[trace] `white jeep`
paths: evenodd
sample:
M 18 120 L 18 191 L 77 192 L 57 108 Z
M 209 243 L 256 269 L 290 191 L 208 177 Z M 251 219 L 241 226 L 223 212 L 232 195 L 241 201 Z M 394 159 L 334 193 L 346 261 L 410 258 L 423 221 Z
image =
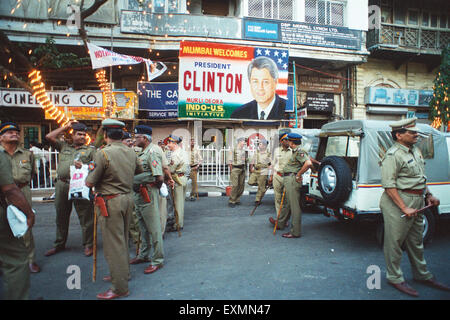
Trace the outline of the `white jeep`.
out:
M 320 140 L 316 158 L 320 163 L 317 169 L 317 173 L 311 175 L 308 197 L 313 198 L 317 204 L 324 206 L 324 215 L 332 216 L 342 221 L 354 221 L 364 219 L 372 219 L 380 223 L 377 229 L 377 240 L 381 245 L 384 231 L 379 203 L 380 198 L 384 190 L 381 185 L 381 171 L 380 162 L 385 153 L 393 143 L 389 121 L 361 120 L 343 120 L 323 125 L 319 134 Z M 424 228 L 423 237 L 425 242 L 430 240 L 434 231 L 436 222 L 440 215 L 450 213 L 450 135 L 439 131 L 426 124 L 416 124 L 423 134 L 417 143 L 424 157 L 428 188 L 433 195 L 440 199 L 440 206 L 424 212 Z

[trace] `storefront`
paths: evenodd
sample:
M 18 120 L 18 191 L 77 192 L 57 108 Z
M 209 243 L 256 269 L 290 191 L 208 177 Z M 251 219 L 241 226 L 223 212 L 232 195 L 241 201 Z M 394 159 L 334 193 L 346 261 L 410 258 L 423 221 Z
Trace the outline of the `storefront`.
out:
M 365 87 L 365 100 L 367 119 L 378 120 L 398 120 L 407 117 L 417 117 L 419 122 L 429 124 L 428 115 L 429 103 L 433 95 L 433 90 L 402 89 L 383 87 Z

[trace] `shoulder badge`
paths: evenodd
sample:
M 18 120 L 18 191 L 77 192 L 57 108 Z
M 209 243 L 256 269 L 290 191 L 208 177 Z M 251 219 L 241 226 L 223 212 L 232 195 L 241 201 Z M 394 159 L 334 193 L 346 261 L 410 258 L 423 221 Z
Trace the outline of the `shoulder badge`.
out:
M 152 166 L 156 168 L 158 164 L 159 163 L 155 160 L 152 161 Z
M 92 171 L 96 168 L 96 164 L 92 161 L 88 164 L 88 167 L 89 171 Z

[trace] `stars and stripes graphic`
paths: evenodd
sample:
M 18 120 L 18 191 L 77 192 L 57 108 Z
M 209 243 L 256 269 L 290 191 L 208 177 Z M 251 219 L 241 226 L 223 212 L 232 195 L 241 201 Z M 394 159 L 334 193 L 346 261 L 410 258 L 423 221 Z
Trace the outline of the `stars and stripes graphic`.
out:
M 256 58 L 260 56 L 264 56 L 272 59 L 276 64 L 278 68 L 279 77 L 277 85 L 276 92 L 279 96 L 286 98 L 287 97 L 288 79 L 289 53 L 288 50 L 278 48 L 274 48 L 254 47 L 254 57 Z

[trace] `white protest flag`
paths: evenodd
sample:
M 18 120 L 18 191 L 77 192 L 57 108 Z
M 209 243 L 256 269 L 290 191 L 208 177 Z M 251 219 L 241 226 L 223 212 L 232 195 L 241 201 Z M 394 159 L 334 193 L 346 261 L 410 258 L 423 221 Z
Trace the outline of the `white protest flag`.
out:
M 91 59 L 92 67 L 94 69 L 102 68 L 111 66 L 124 65 L 138 64 L 144 62 L 146 66 L 148 78 L 148 82 L 155 78 L 164 73 L 167 68 L 162 62 L 158 62 L 155 63 L 148 59 L 140 57 L 125 55 L 114 52 L 95 45 L 90 43 L 88 43 L 89 54 Z M 159 63 L 162 67 L 161 69 L 157 69 L 156 66 Z

